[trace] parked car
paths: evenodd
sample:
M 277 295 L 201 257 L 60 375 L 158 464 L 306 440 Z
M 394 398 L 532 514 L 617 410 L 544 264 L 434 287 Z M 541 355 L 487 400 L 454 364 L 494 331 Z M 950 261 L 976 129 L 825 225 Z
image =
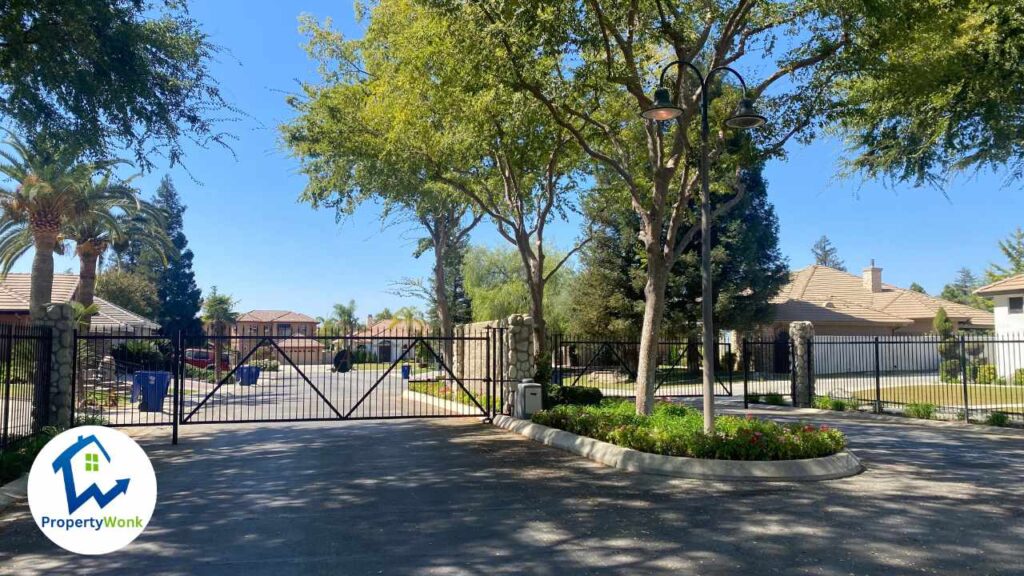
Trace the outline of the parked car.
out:
M 214 355 L 214 351 L 207 349 L 191 348 L 185 350 L 185 363 L 192 366 L 205 369 L 213 369 L 214 365 L 213 359 Z M 221 352 L 220 369 L 226 371 L 231 369 L 231 358 L 229 352 Z

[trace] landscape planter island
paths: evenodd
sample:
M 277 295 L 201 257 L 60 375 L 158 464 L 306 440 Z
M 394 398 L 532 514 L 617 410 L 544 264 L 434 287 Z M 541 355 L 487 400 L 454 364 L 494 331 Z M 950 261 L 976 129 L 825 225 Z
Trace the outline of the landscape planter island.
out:
M 808 459 L 758 461 L 744 460 L 719 460 L 660 455 L 642 452 L 528 421 L 501 415 L 494 419 L 495 425 L 526 437 L 535 441 L 579 455 L 605 465 L 634 472 L 707 480 L 756 481 L 816 481 L 843 478 L 855 475 L 865 470 L 858 458 L 846 449 L 829 456 Z

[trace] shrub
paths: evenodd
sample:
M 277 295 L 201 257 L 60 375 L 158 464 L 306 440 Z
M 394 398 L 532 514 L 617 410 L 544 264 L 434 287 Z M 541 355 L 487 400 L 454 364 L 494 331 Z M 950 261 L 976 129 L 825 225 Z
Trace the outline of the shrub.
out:
M 1009 415 L 1003 412 L 996 411 L 989 414 L 984 422 L 986 425 L 1004 427 L 1009 425 L 1010 421 Z
M 764 403 L 771 405 L 785 405 L 786 403 L 783 396 L 778 393 L 769 393 L 764 395 Z
M 933 419 L 937 410 L 937 406 L 929 403 L 912 403 L 906 405 L 904 408 L 904 414 L 912 418 L 927 419 Z
M 637 416 L 632 401 L 607 398 L 598 406 L 563 405 L 537 413 L 532 418 L 534 422 L 644 452 L 676 456 L 716 459 L 743 460 L 782 460 L 811 458 L 831 455 L 843 449 L 847 441 L 842 433 L 829 427 L 795 423 L 785 424 L 749 417 L 721 416 L 716 419 L 714 434 L 703 433 L 703 413 L 683 406 L 661 402 L 656 404 L 650 416 Z
M 762 395 L 757 393 L 747 393 L 747 399 L 748 403 L 762 403 L 763 401 Z
M 215 371 L 211 369 L 204 369 L 189 365 L 186 365 L 185 376 L 189 378 L 201 380 L 210 383 L 217 383 L 217 380 Z M 234 383 L 236 380 L 233 375 L 228 381 L 228 383 Z M 221 373 L 221 378 L 223 378 L 227 373 L 226 371 Z
M 111 355 L 114 359 L 120 362 L 129 363 L 143 366 L 147 368 L 151 368 L 162 366 L 166 361 L 165 357 L 155 342 L 147 340 L 130 340 L 111 348 Z
M 940 378 L 943 383 L 957 383 L 961 381 L 962 377 L 962 367 L 959 359 L 949 359 L 941 361 L 940 365 Z
M 1015 370 L 1013 378 L 1013 384 L 1019 386 L 1024 386 L 1024 367 L 1019 369 Z
M 49 441 L 59 433 L 58 429 L 51 427 L 44 427 L 40 432 L 34 435 L 11 442 L 0 455 L 0 486 L 16 479 L 29 470 L 36 456 Z
M 856 410 L 858 406 L 857 402 L 833 398 L 826 396 L 818 396 L 814 398 L 813 405 L 817 409 L 837 411 Z
M 280 368 L 280 363 L 274 359 L 261 359 L 248 363 L 248 365 L 260 368 L 261 372 L 277 372 Z
M 600 389 L 591 387 L 581 386 L 552 386 L 549 391 L 548 396 L 549 407 L 566 404 L 577 405 L 596 405 L 601 403 L 603 395 Z
M 972 370 L 973 381 L 978 384 L 991 384 L 995 383 L 998 377 L 996 366 L 992 364 L 984 363 L 979 363 L 972 366 Z

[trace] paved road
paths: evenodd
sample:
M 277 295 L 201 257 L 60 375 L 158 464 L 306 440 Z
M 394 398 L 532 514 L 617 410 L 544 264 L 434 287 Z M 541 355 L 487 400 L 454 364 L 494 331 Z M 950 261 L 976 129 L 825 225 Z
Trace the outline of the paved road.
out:
M 164 434 L 142 440 L 154 460 L 160 484 L 160 499 L 149 529 L 127 549 L 107 557 L 73 557 L 56 549 L 38 533 L 24 505 L 9 511 L 0 519 L 0 574 L 292 574 L 826 574 L 1024 574 L 1024 490 L 1024 437 L 943 428 L 824 418 L 851 434 L 852 446 L 870 470 L 854 478 L 811 484 L 709 483 L 640 475 L 607 468 L 470 420 L 365 422 L 186 428 L 180 446 L 168 446 Z

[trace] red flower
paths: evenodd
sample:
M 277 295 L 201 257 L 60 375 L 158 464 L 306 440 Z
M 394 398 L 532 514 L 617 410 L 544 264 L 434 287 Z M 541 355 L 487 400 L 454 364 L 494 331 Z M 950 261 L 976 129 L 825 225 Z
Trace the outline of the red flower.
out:
M 753 420 L 754 418 L 754 417 L 751 413 L 747 413 L 746 416 L 746 420 Z
M 821 431 L 825 431 L 829 430 L 829 427 L 827 425 L 823 424 L 819 427 L 820 432 Z

